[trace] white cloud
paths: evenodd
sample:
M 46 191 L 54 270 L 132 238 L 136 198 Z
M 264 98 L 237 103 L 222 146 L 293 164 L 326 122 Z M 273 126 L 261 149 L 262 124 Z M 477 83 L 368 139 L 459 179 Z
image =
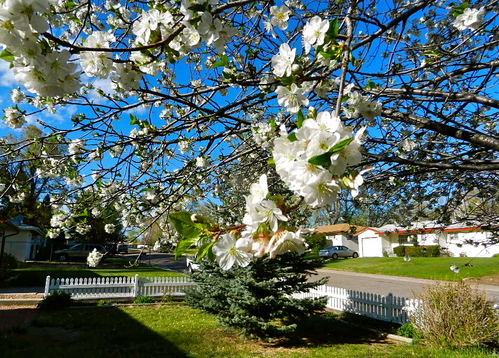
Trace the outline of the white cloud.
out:
M 10 64 L 6 61 L 0 60 L 0 86 L 14 88 L 12 87 L 16 87 L 20 84 L 15 80 L 14 75 L 12 69 L 9 68 Z

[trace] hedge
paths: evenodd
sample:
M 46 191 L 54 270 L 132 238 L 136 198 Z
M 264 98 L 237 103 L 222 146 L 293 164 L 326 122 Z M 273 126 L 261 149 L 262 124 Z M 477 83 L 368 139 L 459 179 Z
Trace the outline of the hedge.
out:
M 406 255 L 412 257 L 440 257 L 440 245 L 420 246 L 405 246 L 401 245 L 394 248 L 393 251 L 397 256 L 401 257 Z

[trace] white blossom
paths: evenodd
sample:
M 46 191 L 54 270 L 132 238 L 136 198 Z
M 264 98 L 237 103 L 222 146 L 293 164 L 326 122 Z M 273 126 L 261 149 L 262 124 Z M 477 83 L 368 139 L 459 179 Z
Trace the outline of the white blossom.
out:
M 463 31 L 468 29 L 471 30 L 477 30 L 484 21 L 485 10 L 483 7 L 479 9 L 466 8 L 463 13 L 457 16 L 453 24 L 458 30 Z
M 303 29 L 303 42 L 305 50 L 305 53 L 309 53 L 312 46 L 320 46 L 324 44 L 325 35 L 329 28 L 329 22 L 326 20 L 322 20 L 319 16 L 315 16 L 308 21 L 305 25 Z
M 273 73 L 278 77 L 291 76 L 296 53 L 296 48 L 291 49 L 288 43 L 281 44 L 279 49 L 279 53 L 272 57 L 272 61 Z
M 253 254 L 250 252 L 251 248 L 251 242 L 244 238 L 236 239 L 233 233 L 228 233 L 221 236 L 213 246 L 213 252 L 220 267 L 225 270 L 228 270 L 235 265 L 242 267 L 247 266 L 251 261 Z
M 104 228 L 105 232 L 109 234 L 111 234 L 115 232 L 116 228 L 114 224 L 106 224 Z
M 284 5 L 279 7 L 277 6 L 272 6 L 270 9 L 270 13 L 272 17 L 270 22 L 272 26 L 278 27 L 281 30 L 286 30 L 288 27 L 288 22 L 291 11 L 286 5 Z
M 93 268 L 98 266 L 104 255 L 98 251 L 97 250 L 95 247 L 92 252 L 90 252 L 87 258 L 87 264 L 88 266 Z
M 298 87 L 294 82 L 289 89 L 279 85 L 275 92 L 277 93 L 277 98 L 279 105 L 285 107 L 291 113 L 297 113 L 302 106 L 306 106 L 309 104 L 309 100 L 304 96 L 304 92 L 302 88 Z

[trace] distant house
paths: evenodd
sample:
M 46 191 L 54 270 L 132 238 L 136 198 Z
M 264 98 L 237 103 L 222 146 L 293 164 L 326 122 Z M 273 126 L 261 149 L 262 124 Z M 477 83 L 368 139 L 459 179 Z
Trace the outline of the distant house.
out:
M 491 257 L 496 254 L 499 254 L 499 244 L 492 244 L 497 236 L 499 226 L 482 225 L 478 223 L 457 223 L 449 225 L 444 225 L 430 221 L 411 224 L 408 228 L 394 225 L 387 225 L 377 229 L 386 237 L 388 242 L 390 242 L 390 246 L 384 249 L 393 251 L 393 247 L 401 245 L 419 245 L 423 246 L 434 245 L 438 245 L 445 250 L 452 256 L 481 257 Z
M 40 228 L 23 223 L 23 216 L 19 216 L 13 220 L 0 219 L 0 252 L 8 253 L 14 256 L 19 261 L 33 260 L 37 253 L 45 244 L 45 233 Z
M 473 224 L 458 223 L 450 225 L 444 225 L 431 221 L 412 223 L 410 226 L 400 226 L 393 224 L 385 225 L 378 228 L 367 227 L 344 224 L 329 225 L 318 227 L 314 232 L 324 234 L 328 240 L 328 246 L 337 245 L 343 245 L 357 251 L 360 257 L 380 257 L 384 255 L 392 255 L 394 247 L 402 245 L 417 245 L 421 246 L 438 245 L 452 256 L 483 257 L 491 257 L 499 252 L 499 244 L 491 244 L 494 238 L 498 238 L 499 227 L 483 226 L 477 223 Z
M 380 236 L 378 231 L 372 228 L 347 224 L 343 223 L 344 224 L 327 225 L 316 228 L 315 232 L 319 234 L 324 234 L 329 242 L 327 246 L 344 245 L 357 252 L 360 257 L 379 257 L 383 256 L 383 247 L 387 245 L 383 242 L 384 238 Z

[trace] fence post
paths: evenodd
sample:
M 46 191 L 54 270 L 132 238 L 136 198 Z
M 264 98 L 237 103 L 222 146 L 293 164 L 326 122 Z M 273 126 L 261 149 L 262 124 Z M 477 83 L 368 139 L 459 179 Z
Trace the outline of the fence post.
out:
M 47 297 L 49 294 L 50 278 L 49 274 L 46 278 L 45 285 L 44 293 L 44 297 Z
M 132 293 L 134 298 L 136 298 L 138 296 L 139 288 L 139 276 L 137 273 L 135 276 L 134 285 Z
M 386 304 L 386 317 L 388 322 L 392 322 L 393 320 L 394 312 L 393 297 L 393 293 L 389 292 L 387 296 L 386 297 L 385 306 Z

